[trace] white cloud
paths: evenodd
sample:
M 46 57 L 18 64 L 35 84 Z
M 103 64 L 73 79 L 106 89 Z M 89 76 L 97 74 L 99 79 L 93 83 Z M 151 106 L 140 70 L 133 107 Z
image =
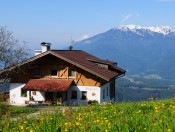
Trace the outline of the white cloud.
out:
M 123 23 L 133 16 L 133 14 L 129 14 L 125 16 L 124 16 L 121 21 L 121 23 Z
M 84 35 L 81 37 L 74 40 L 76 42 L 77 42 L 81 41 L 90 37 L 91 36 L 84 34 L 86 35 Z
M 135 14 L 130 13 L 122 17 L 122 19 L 120 23 L 122 24 L 127 21 L 127 20 L 132 18 L 135 17 L 140 17 L 140 14 L 139 13 L 135 13 Z

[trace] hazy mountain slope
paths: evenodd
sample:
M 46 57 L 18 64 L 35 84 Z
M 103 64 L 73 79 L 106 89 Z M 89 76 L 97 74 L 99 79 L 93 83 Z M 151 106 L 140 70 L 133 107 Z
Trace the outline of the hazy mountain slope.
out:
M 131 25 L 126 26 L 119 26 L 108 31 L 97 35 L 85 40 L 78 42 L 74 44 L 74 49 L 81 49 L 102 58 L 117 61 L 119 66 L 129 71 L 127 73 L 131 75 L 136 74 L 156 74 L 161 76 L 165 78 L 175 78 L 175 59 L 174 61 L 175 55 L 175 30 L 170 27 L 143 27 Z

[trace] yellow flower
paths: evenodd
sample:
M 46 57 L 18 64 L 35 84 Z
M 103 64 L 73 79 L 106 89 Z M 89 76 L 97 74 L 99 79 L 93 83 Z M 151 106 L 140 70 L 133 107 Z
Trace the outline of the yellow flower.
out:
M 67 126 L 69 123 L 65 122 L 67 123 L 63 124 Z
M 76 122 L 77 127 L 79 125 L 81 124 L 78 122 Z
M 33 132 L 33 130 L 30 130 L 30 132 Z
M 24 128 L 23 126 L 19 126 L 22 131 Z
M 27 121 L 24 121 L 24 124 L 27 124 Z
M 169 132 L 171 132 L 171 129 L 166 130 Z
M 105 120 L 105 123 L 108 123 L 108 120 Z

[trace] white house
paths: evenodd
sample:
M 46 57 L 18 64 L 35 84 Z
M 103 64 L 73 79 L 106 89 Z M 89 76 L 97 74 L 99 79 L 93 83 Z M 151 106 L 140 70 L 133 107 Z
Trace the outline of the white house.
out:
M 50 44 L 42 43 L 42 51 L 37 50 L 35 56 L 14 66 L 12 66 L 7 69 L 1 70 L 0 74 L 3 75 L 10 70 L 11 72 L 17 70 L 18 70 L 17 74 L 13 74 L 10 76 L 11 80 L 10 85 L 10 103 L 16 105 L 20 105 L 25 104 L 32 100 L 34 102 L 48 102 L 46 101 L 60 102 L 64 104 L 86 104 L 90 100 L 95 100 L 100 103 L 105 102 L 112 102 L 116 101 L 116 92 L 115 81 L 116 77 L 126 74 L 124 70 L 116 66 L 116 63 L 107 60 L 103 60 L 98 58 L 83 51 L 79 50 L 50 50 Z

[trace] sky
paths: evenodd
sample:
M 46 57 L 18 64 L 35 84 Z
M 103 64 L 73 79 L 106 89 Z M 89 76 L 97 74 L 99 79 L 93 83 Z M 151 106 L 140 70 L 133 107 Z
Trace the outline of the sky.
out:
M 75 40 L 75 41 L 84 39 L 109 30 L 119 25 L 125 25 L 132 24 L 142 26 L 170 26 L 175 27 L 175 0 L 27 0 L 1 0 L 0 5 L 0 26 L 6 26 L 8 30 L 12 31 L 15 38 L 19 39 L 20 42 L 25 41 L 30 49 L 40 49 L 40 43 L 44 41 L 52 43 L 52 49 L 63 49 L 71 44 L 71 40 Z

